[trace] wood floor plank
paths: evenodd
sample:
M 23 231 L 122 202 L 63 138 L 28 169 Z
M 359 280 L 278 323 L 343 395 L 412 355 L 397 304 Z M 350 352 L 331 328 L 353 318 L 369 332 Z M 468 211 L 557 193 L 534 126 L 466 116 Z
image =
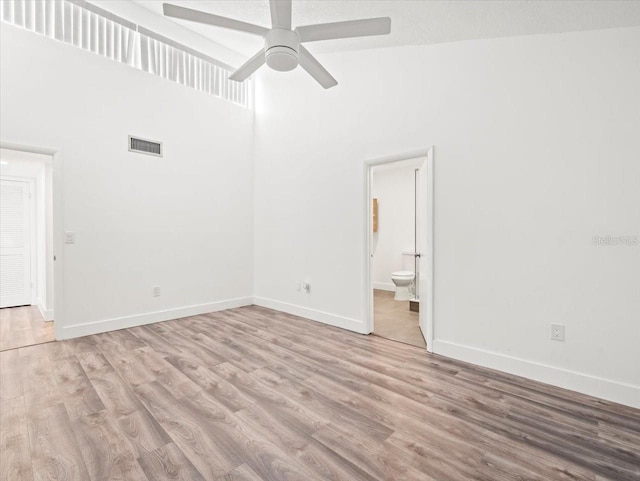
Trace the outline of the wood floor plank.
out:
M 360 436 L 333 423 L 324 427 L 312 435 L 313 439 L 344 458 L 374 478 L 383 481 L 389 481 L 397 479 L 416 481 L 436 481 L 428 473 L 420 471 L 404 461 L 400 460 L 397 455 L 389 455 L 386 445 L 369 438 Z
M 291 423 L 295 423 L 299 429 L 307 432 L 312 433 L 329 422 L 325 417 L 312 410 L 308 409 L 305 405 L 292 398 L 275 391 L 251 375 L 246 373 L 229 363 L 224 363 L 214 367 L 214 371 L 247 395 L 255 399 L 257 403 L 267 408 L 277 415 Z
M 18 307 L 6 308 L 0 309 L 0 351 L 10 350 L 28 346 L 50 342 L 54 341 L 53 322 L 46 322 L 40 313 L 39 309 L 35 306 L 22 306 Z
M 201 387 L 164 358 L 149 347 L 142 347 L 144 348 L 135 349 L 131 351 L 134 357 L 142 363 L 152 375 L 154 379 L 160 383 L 176 397 L 182 397 L 195 394 L 201 390 Z
M 171 438 L 176 445 L 206 479 L 214 479 L 227 473 L 241 464 L 226 447 L 220 448 L 218 443 L 225 442 L 213 437 L 203 429 L 201 420 L 193 417 L 190 411 L 186 409 L 182 400 L 178 400 L 173 396 L 156 381 L 148 384 L 139 385 L 134 388 L 145 406 Z
M 54 377 L 52 371 L 52 364 L 48 355 L 49 351 L 46 344 L 41 344 L 20 348 L 19 351 L 21 370 L 22 382 L 24 390 L 25 406 L 28 414 L 32 414 L 42 409 L 49 408 L 63 402 L 64 398 Z
M 324 479 L 314 470 L 309 469 L 295 457 L 288 456 L 272 442 L 271 436 L 260 436 L 258 432 L 254 431 L 248 426 L 238 421 L 234 413 L 230 411 L 212 398 L 207 396 L 200 396 L 192 398 L 187 398 L 182 400 L 185 405 L 196 418 L 205 421 L 204 426 L 209 435 L 219 437 L 225 450 L 230 450 L 240 463 L 245 463 L 257 474 L 261 477 L 268 480 L 307 481 L 320 481 Z
M 176 334 L 188 339 L 197 347 L 202 348 L 206 346 L 223 358 L 225 362 L 230 363 L 247 372 L 264 367 L 264 363 L 251 357 L 245 358 L 241 355 L 218 340 L 217 336 L 212 336 L 205 332 L 198 332 L 197 328 L 189 328 L 185 326 L 176 330 Z M 216 362 L 214 365 L 221 364 Z
M 28 425 L 34 474 L 35 480 L 58 481 L 88 481 L 90 478 L 85 466 L 84 461 L 73 432 L 64 404 L 60 403 L 52 407 L 41 409 L 29 417 Z
M 187 377 L 197 384 L 202 389 L 217 399 L 232 411 L 237 411 L 253 404 L 254 400 L 220 376 L 201 364 L 195 363 L 188 358 L 170 356 L 165 359 L 173 365 Z
M 145 344 L 151 348 L 160 355 L 164 357 L 171 355 L 180 356 L 184 356 L 189 354 L 184 352 L 152 329 L 148 324 L 144 326 L 138 326 L 129 330 L 137 337 L 145 342 Z
M 0 481 L 33 481 L 33 473 L 30 448 L 27 427 L 27 421 L 23 397 L 10 397 L 12 398 L 0 401 Z
M 133 386 L 127 384 L 112 368 L 109 367 L 99 371 L 88 371 L 87 375 L 105 408 L 115 417 L 119 417 L 136 411 L 141 409 L 142 405 L 132 390 Z
M 128 439 L 138 458 L 142 456 L 170 443 L 171 439 L 166 432 L 152 415 L 148 411 L 145 407 L 141 406 L 139 410 L 124 415 L 118 418 L 117 421 L 121 431 Z
M 289 379 L 281 378 L 275 383 L 271 383 L 273 388 L 288 398 L 296 400 L 300 404 L 308 407 L 319 415 L 339 425 L 347 426 L 353 431 L 381 442 L 394 432 L 390 427 L 373 419 L 369 416 L 335 400 L 332 395 L 328 395 L 308 385 L 302 385 Z M 267 379 L 272 379 L 274 374 L 264 370 L 259 370 L 253 374 L 259 379 L 264 379 L 266 385 Z
M 207 481 L 196 469 L 192 464 L 176 446 L 174 443 L 169 443 L 145 454 L 138 459 L 149 480 L 158 481 Z
M 242 424 L 248 426 L 255 432 L 268 439 L 290 456 L 306 465 L 308 469 L 318 473 L 324 478 L 329 479 L 352 481 L 360 480 L 367 481 L 376 481 L 373 477 L 353 464 L 319 443 L 306 433 L 283 421 L 258 405 L 253 405 L 236 413 Z
M 148 369 L 148 368 L 137 359 L 132 352 L 119 343 L 109 340 L 99 345 L 99 350 L 118 374 L 127 384 L 134 385 L 151 382 L 155 380 L 155 376 Z
M 91 414 L 98 413 L 106 408 L 103 403 L 76 356 L 72 355 L 64 358 L 57 359 L 53 364 L 53 375 L 56 380 L 60 393 L 70 418 L 72 421 L 80 417 Z
M 108 413 L 102 412 L 80 416 L 71 423 L 91 481 L 108 481 L 112 480 L 131 481 L 147 481 L 146 477 L 137 461 L 135 454 L 131 446 L 121 433 Z
M 4 478 L 31 480 L 27 466 L 32 465 L 33 480 L 120 480 L 275 481 L 279 480 L 418 481 L 476 480 L 481 481 L 640 481 L 640 410 L 435 355 L 422 349 L 373 336 L 363 336 L 265 308 L 251 306 L 59 342 L 37 345 L 0 353 L 0 393 L 3 451 L 11 454 L 0 470 Z
M 369 385 L 363 389 L 357 388 L 350 392 L 351 385 L 341 386 L 331 379 L 315 376 L 305 382 L 332 393 L 337 400 L 368 414 L 374 419 L 392 427 L 395 432 L 401 431 L 409 434 L 417 441 L 424 443 L 438 443 L 439 439 L 456 441 L 456 450 L 463 452 L 471 447 L 475 447 L 482 451 L 491 450 L 499 455 L 517 459 L 522 466 L 542 473 L 552 479 L 563 480 L 592 479 L 586 471 L 575 465 L 562 460 L 552 455 L 529 447 L 525 450 L 513 445 L 508 438 L 498 435 L 492 430 L 466 422 L 458 417 L 435 409 L 427 404 L 421 404 L 374 385 Z
M 19 357 L 19 351 L 16 349 L 0 352 L 0 400 L 6 400 L 18 397 L 22 397 L 24 392 L 23 389 L 21 371 L 21 365 Z
M 266 481 L 255 473 L 248 465 L 244 464 L 235 469 L 231 472 L 220 477 L 215 481 Z

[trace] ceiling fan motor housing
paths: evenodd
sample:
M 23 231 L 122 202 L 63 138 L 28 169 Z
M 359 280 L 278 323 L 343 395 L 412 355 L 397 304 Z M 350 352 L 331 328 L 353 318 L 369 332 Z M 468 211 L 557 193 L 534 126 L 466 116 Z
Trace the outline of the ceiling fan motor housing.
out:
M 274 28 L 265 35 L 265 52 L 266 62 L 269 67 L 278 71 L 289 71 L 294 69 L 298 64 L 298 55 L 300 40 L 298 33 L 287 29 Z

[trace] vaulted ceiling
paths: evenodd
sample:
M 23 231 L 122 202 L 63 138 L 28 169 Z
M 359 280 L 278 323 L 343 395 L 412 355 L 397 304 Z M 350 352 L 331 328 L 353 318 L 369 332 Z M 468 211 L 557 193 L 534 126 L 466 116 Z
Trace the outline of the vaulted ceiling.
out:
M 456 0 L 293 0 L 293 26 L 389 15 L 392 19 L 392 33 L 388 36 L 318 42 L 313 44 L 313 52 L 334 52 L 391 46 L 429 44 L 533 34 L 545 34 L 621 27 L 640 26 L 640 1 L 627 0 Z M 270 26 L 269 4 L 267 0 L 164 0 L 167 2 L 265 26 Z M 185 27 L 246 56 L 250 56 L 262 46 L 262 39 L 251 35 L 179 20 L 174 20 Z M 161 15 L 163 0 L 132 0 L 147 9 Z

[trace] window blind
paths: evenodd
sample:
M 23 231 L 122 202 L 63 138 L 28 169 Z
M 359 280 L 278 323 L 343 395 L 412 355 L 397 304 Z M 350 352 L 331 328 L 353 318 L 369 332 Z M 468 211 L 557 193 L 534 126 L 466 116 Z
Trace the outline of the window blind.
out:
M 228 80 L 233 68 L 217 60 L 82 0 L 2 0 L 0 4 L 0 20 L 75 46 L 113 60 L 232 102 L 247 108 L 253 108 L 253 82 L 251 78 L 241 83 Z

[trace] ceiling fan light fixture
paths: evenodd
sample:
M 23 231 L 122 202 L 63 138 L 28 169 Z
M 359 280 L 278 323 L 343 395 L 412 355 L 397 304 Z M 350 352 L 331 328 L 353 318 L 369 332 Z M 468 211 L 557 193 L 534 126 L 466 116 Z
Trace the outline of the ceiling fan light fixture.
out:
M 298 53 L 300 41 L 299 36 L 296 32 L 290 30 L 278 28 L 274 28 L 265 35 L 265 48 L 266 62 L 269 67 L 278 71 L 290 71 L 297 67 L 298 63 Z
M 296 51 L 286 46 L 276 46 L 266 50 L 266 62 L 268 66 L 274 70 L 284 72 L 292 70 L 296 68 L 298 64 L 298 55 Z

